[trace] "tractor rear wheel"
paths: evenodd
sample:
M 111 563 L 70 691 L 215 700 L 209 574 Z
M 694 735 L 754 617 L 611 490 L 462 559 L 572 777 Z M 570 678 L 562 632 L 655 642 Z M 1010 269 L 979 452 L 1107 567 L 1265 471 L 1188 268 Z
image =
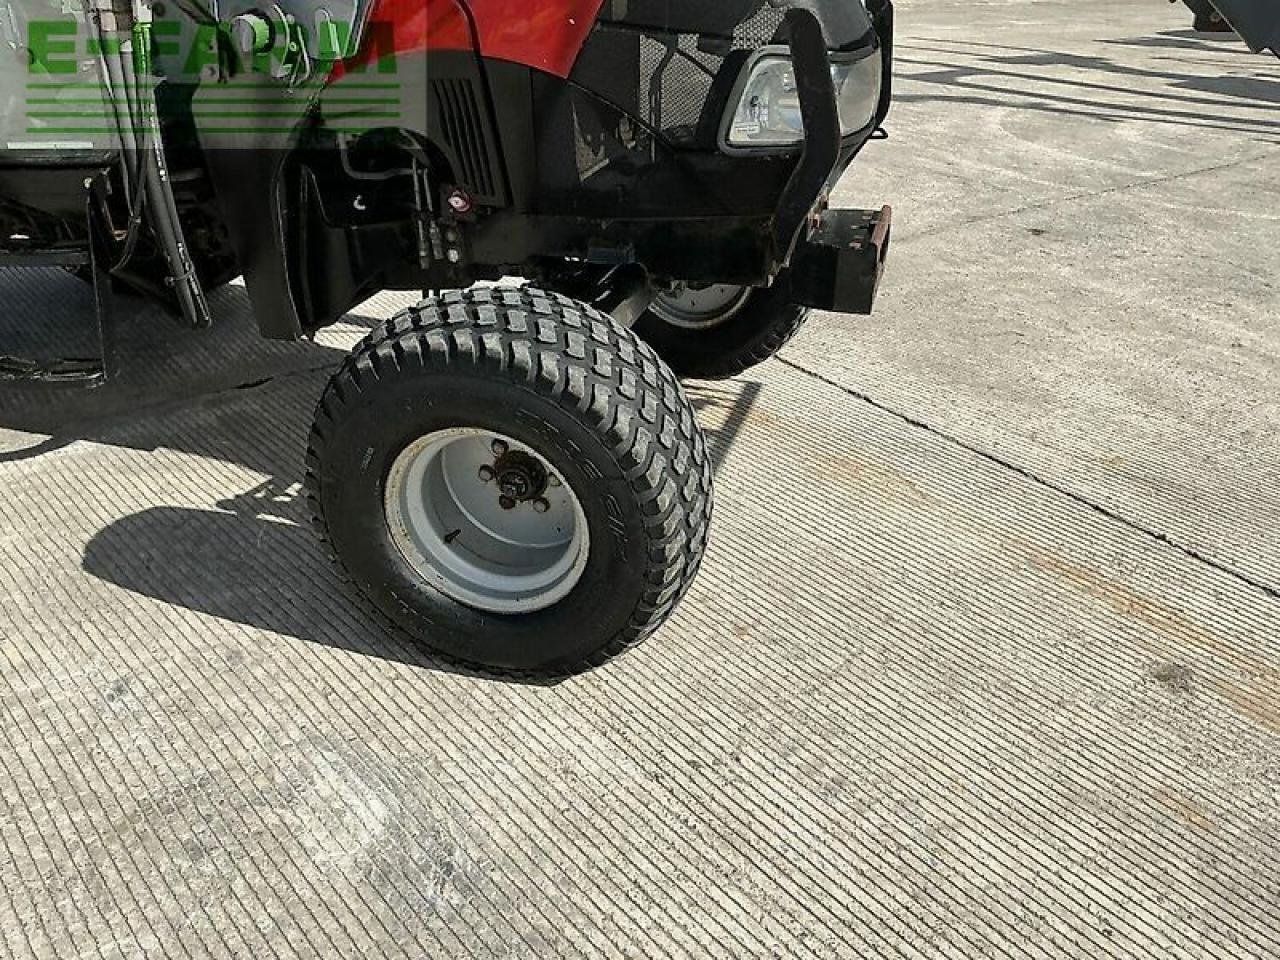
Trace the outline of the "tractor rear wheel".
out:
M 705 440 L 677 379 L 647 346 L 604 314 L 568 298 L 523 287 L 448 293 L 400 314 L 365 339 L 333 377 L 320 400 L 308 450 L 307 494 L 316 527 L 346 574 L 391 619 L 433 648 L 454 659 L 493 668 L 559 674 L 598 664 L 644 640 L 671 614 L 699 571 L 712 511 L 712 472 Z
M 683 286 L 658 293 L 648 311 L 635 323 L 635 331 L 659 353 L 679 376 L 707 380 L 729 379 L 772 358 L 796 335 L 808 317 L 809 309 L 786 301 L 782 284 L 768 289 L 723 285 L 699 287 Z

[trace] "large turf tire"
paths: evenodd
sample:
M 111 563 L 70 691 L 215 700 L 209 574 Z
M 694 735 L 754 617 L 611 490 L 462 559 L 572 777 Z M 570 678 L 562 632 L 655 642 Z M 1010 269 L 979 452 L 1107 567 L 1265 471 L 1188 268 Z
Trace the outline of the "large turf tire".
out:
M 306 489 L 315 527 L 341 568 L 374 604 L 408 632 L 449 658 L 489 668 L 563 674 L 599 664 L 643 641 L 672 613 L 696 576 L 706 545 L 712 509 L 712 470 L 704 437 L 677 379 L 645 344 L 608 317 L 573 300 L 527 287 L 445 293 L 398 315 L 367 336 L 333 376 L 319 402 L 308 451 Z M 590 544 L 581 577 L 566 597 L 536 612 L 499 613 L 460 602 L 419 574 L 391 533 L 386 496 L 391 468 L 421 438 L 457 429 L 487 430 L 526 445 L 554 469 L 581 502 Z
M 683 326 L 675 324 L 655 305 L 636 322 L 634 329 L 668 364 L 679 377 L 712 380 L 732 378 L 772 358 L 796 335 L 808 317 L 808 309 L 788 302 L 783 292 L 784 284 L 772 288 L 744 291 L 745 301 L 726 309 L 724 317 L 713 317 L 703 326 Z

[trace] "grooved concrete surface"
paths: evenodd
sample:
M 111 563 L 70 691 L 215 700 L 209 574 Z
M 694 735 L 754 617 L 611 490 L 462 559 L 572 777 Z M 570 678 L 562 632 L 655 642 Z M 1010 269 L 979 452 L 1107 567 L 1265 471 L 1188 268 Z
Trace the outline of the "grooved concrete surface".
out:
M 5 672 L 0 687 L 0 954 L 7 957 L 1099 957 L 1272 957 L 1280 955 L 1280 682 L 1277 209 L 1280 65 L 1184 32 L 1186 11 L 1161 4 L 905 2 L 894 138 L 873 148 L 844 189 L 850 202 L 894 201 L 900 224 L 880 314 L 870 320 L 817 317 L 779 361 L 730 383 L 691 388 L 718 457 L 718 527 L 704 575 L 675 620 L 640 651 L 598 672 L 551 686 L 520 685 L 455 671 L 381 629 L 328 569 L 304 525 L 297 484 L 309 412 L 341 350 L 397 300 L 382 296 L 310 346 L 257 342 L 241 289 L 219 293 L 215 332 L 175 335 L 146 307 L 133 310 L 121 383 L 87 400 L 0 397 L 0 624 Z M 6 343 L 82 319 L 87 302 L 74 281 L 50 274 L 1 278 Z

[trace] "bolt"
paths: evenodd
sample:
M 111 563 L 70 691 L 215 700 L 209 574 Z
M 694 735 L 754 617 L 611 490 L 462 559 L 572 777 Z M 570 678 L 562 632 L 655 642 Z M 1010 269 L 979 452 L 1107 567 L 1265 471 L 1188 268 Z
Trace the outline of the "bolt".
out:
M 514 498 L 507 496 L 502 496 L 499 500 L 499 504 L 503 510 L 511 510 L 515 508 L 518 502 Z
M 533 509 L 538 513 L 542 514 L 548 512 L 550 508 L 549 502 L 544 498 L 538 498 L 533 503 Z
M 509 448 L 508 444 L 504 441 L 500 439 L 493 439 L 491 446 L 493 454 L 500 457 L 504 455 L 508 452 Z
M 523 477 L 504 474 L 499 483 L 501 493 L 511 498 L 520 499 L 526 497 L 530 491 L 528 481 Z
M 453 211 L 458 214 L 463 215 L 470 213 L 473 208 L 473 202 L 470 196 L 460 189 L 455 189 L 448 197 L 448 204 Z
M 493 480 L 495 473 L 494 469 L 488 465 L 484 465 L 479 468 L 479 477 L 483 482 L 487 483 Z

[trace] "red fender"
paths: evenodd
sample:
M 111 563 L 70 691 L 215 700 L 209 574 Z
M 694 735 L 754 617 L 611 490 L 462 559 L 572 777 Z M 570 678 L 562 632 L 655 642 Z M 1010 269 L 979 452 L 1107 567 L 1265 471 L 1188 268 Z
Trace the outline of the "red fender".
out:
M 478 50 L 482 57 L 516 62 L 562 78 L 568 77 L 604 2 L 599 0 L 424 0 L 379 0 L 372 12 L 361 53 L 351 61 L 337 66 L 332 79 L 336 79 L 355 65 L 368 65 L 390 54 L 401 54 L 441 50 Z M 468 8 L 476 26 L 473 34 Z
M 603 0 L 542 0 L 534 4 L 526 0 L 469 0 L 476 22 L 482 56 L 524 64 L 563 78 L 569 75 L 603 5 Z

